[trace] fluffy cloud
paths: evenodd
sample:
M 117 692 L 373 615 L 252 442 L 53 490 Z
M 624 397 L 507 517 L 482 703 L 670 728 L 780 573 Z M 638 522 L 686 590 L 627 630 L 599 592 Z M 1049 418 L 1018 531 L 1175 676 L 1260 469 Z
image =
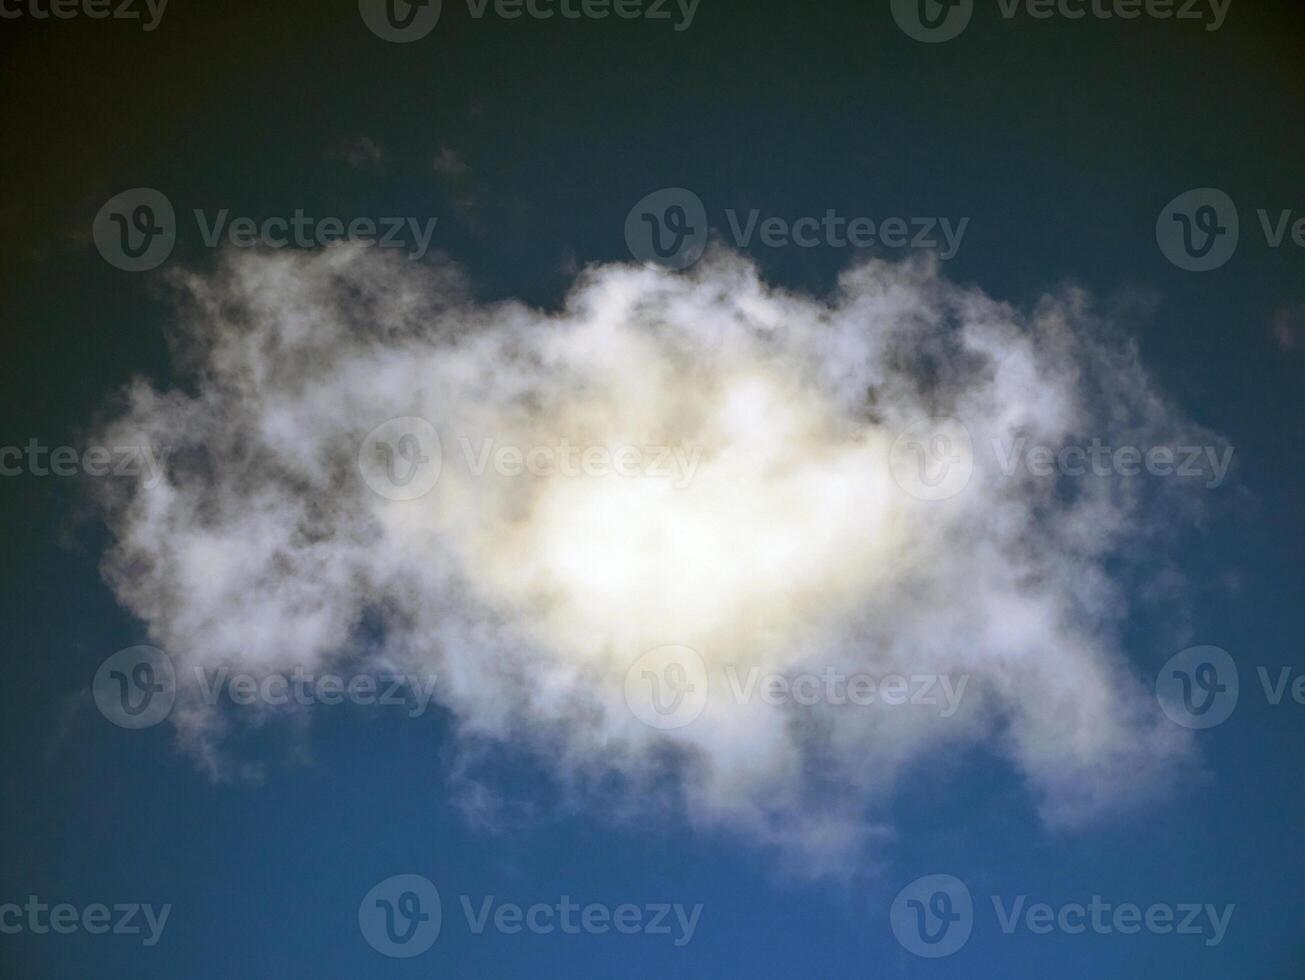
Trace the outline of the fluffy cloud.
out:
M 473 302 L 459 274 L 344 246 L 318 253 L 231 254 L 213 275 L 180 275 L 177 354 L 188 388 L 163 392 L 138 381 L 102 441 L 170 447 L 169 477 L 153 486 L 118 487 L 102 503 L 115 539 L 104 573 L 122 601 L 183 668 L 224 666 L 258 673 L 365 663 L 438 673 L 437 698 L 450 710 L 466 753 L 526 748 L 572 793 L 619 784 L 617 811 L 671 798 L 676 816 L 700 827 L 732 829 L 820 874 L 855 864 L 912 764 L 942 749 L 984 745 L 1010 759 L 1049 823 L 1075 825 L 1151 793 L 1189 750 L 1185 733 L 1164 721 L 1119 648 L 1126 598 L 1118 570 L 1200 513 L 1200 484 L 1145 476 L 1046 476 L 1001 466 L 1002 446 L 1217 444 L 1160 397 L 1135 356 L 1071 289 L 1025 314 L 941 278 L 934 264 L 868 262 L 847 270 L 832 297 L 817 299 L 772 288 L 740 257 L 717 251 L 686 275 L 620 264 L 585 270 L 559 312 Z M 777 704 L 736 693 L 749 676 L 840 674 L 967 677 L 961 708 L 949 715 L 923 705 Z M 708 700 L 699 717 L 673 730 L 644 724 L 626 701 L 627 671 L 647 651 L 671 643 L 701 654 Z M 943 499 L 922 499 L 889 463 L 921 419 L 958 419 L 972 440 L 969 482 Z M 391 452 L 399 465 L 418 459 L 412 443 L 371 444 L 368 433 L 399 416 L 429 420 L 443 447 L 438 482 L 415 500 L 377 491 L 364 477 Z M 221 719 L 183 687 L 175 717 L 182 739 L 214 767 L 221 765 Z

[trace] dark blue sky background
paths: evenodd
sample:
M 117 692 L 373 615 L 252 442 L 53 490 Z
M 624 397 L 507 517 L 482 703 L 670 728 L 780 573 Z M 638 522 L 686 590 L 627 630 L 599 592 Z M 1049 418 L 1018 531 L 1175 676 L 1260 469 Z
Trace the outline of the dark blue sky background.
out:
M 1297 4 L 1234 2 L 1221 31 L 1181 22 L 1004 19 L 983 0 L 961 38 L 927 46 L 902 34 L 884 2 L 771 3 L 703 0 L 689 31 L 638 21 L 477 21 L 451 1 L 430 38 L 400 46 L 373 38 L 350 2 L 215 5 L 173 0 L 156 32 L 117 21 L 0 21 L 4 52 L 0 299 L 0 445 L 75 443 L 114 392 L 136 373 L 172 383 L 164 331 L 171 310 L 154 277 L 116 271 L 89 246 L 89 224 L 103 200 L 130 186 L 159 187 L 178 206 L 253 214 L 440 216 L 435 244 L 467 269 L 480 295 L 557 305 L 577 264 L 628 258 L 622 227 L 631 204 L 656 187 L 691 187 L 716 221 L 726 207 L 782 215 L 968 215 L 967 238 L 947 274 L 1024 307 L 1067 280 L 1087 287 L 1136 339 L 1146 365 L 1186 412 L 1235 446 L 1239 485 L 1226 487 L 1209 523 L 1177 544 L 1192 628 L 1182 633 L 1138 595 L 1126 651 L 1146 679 L 1182 646 L 1205 642 L 1227 648 L 1241 665 L 1242 701 L 1229 722 L 1198 737 L 1208 777 L 1125 819 L 1067 834 L 1047 832 L 1011 771 L 985 753 L 927 760 L 893 807 L 897 836 L 850 885 L 793 881 L 745 841 L 656 822 L 617 828 L 600 813 L 549 812 L 547 783 L 525 760 L 498 763 L 495 782 L 541 807 L 542 817 L 504 834 L 474 825 L 451 804 L 449 718 L 329 707 L 314 713 L 304 762 L 284 731 L 263 732 L 247 749 L 272 767 L 263 785 L 215 785 L 174 750 L 167 725 L 135 733 L 107 725 L 85 692 L 108 654 L 145 639 L 143 626 L 117 607 L 97 568 L 105 537 L 73 479 L 1 477 L 0 900 L 173 903 L 163 942 L 148 950 L 124 936 L 0 935 L 0 971 L 12 977 L 727 976 L 1271 978 L 1305 976 L 1305 794 L 1299 774 L 1305 706 L 1266 704 L 1254 668 L 1302 667 L 1305 312 L 1294 313 L 1294 347 L 1274 337 L 1274 315 L 1305 302 L 1305 250 L 1265 245 L 1254 209 L 1305 211 L 1305 90 L 1300 71 L 1303 18 Z M 459 893 L 511 901 L 700 902 L 706 907 L 693 942 L 679 950 L 662 936 L 471 935 L 456 904 Z M 1196 936 L 1002 935 L 987 895 L 1050 901 L 1236 903 L 1227 939 L 1211 950 Z M 887 907 L 902 884 L 939 870 L 967 881 L 978 905 L 973 938 L 957 956 L 931 963 L 901 949 L 889 929 Z M 381 959 L 359 936 L 356 905 L 377 880 L 407 871 L 428 876 L 444 893 L 444 932 L 429 953 L 410 961 Z M 1241 209 L 1242 244 L 1226 267 L 1197 275 L 1170 266 L 1155 244 L 1155 216 L 1176 194 L 1200 185 L 1223 188 Z M 774 282 L 819 293 L 829 290 L 851 249 L 753 249 Z M 347 166 L 338 148 L 364 135 L 388 152 L 377 171 Z M 173 263 L 211 264 L 191 225 L 183 229 Z M 431 167 L 446 146 L 468 167 L 452 177 Z

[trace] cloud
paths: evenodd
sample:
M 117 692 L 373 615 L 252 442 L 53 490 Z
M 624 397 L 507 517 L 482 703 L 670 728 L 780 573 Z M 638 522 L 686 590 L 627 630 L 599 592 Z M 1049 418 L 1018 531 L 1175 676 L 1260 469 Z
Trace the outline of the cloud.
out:
M 435 673 L 467 758 L 526 751 L 570 798 L 600 797 L 616 818 L 656 810 L 700 828 L 733 832 L 815 874 L 836 874 L 871 858 L 896 787 L 940 754 L 982 747 L 1009 760 L 1048 824 L 1075 827 L 1158 793 L 1189 753 L 1188 733 L 1165 722 L 1120 648 L 1128 569 L 1201 514 L 1200 483 L 1142 477 L 1047 478 L 1003 470 L 990 447 L 997 443 L 1160 445 L 1215 438 L 1186 422 L 1079 290 L 1062 290 L 1026 314 L 942 278 L 932 261 L 866 262 L 846 270 L 834 295 L 821 300 L 768 286 L 745 259 L 718 249 L 686 275 L 622 264 L 583 270 L 560 311 L 474 302 L 460 273 L 344 246 L 315 253 L 230 253 L 214 274 L 180 273 L 176 348 L 188 389 L 160 390 L 138 380 L 100 441 L 171 447 L 168 478 L 151 487 L 104 487 L 103 510 L 116 542 L 104 560 L 106 580 L 182 668 L 225 666 L 259 673 L 360 662 Z M 730 678 L 832 672 L 875 676 L 936 674 L 969 679 L 959 711 L 949 716 L 921 705 L 773 704 L 733 694 Z M 626 699 L 627 670 L 647 651 L 669 643 L 693 648 L 706 666 L 707 704 L 699 717 L 674 730 L 645 725 Z M 958 420 L 973 440 L 970 480 L 948 499 L 921 499 L 889 464 L 900 434 L 938 415 Z M 438 481 L 423 495 L 404 501 L 368 485 L 367 467 L 419 458 L 400 438 L 381 451 L 367 436 L 388 419 L 428 419 L 443 446 Z M 217 772 L 229 723 L 182 690 L 175 716 L 183 743 Z M 651 464 L 660 447 L 680 451 L 664 471 Z M 477 789 L 472 810 L 493 809 L 493 799 Z
M 383 169 L 388 159 L 388 154 L 382 146 L 363 134 L 343 141 L 331 154 L 341 159 L 352 168 L 359 170 L 378 172 Z
M 433 161 L 433 168 L 437 174 L 447 177 L 458 177 L 470 173 L 470 168 L 456 151 L 446 144 L 442 144 Z

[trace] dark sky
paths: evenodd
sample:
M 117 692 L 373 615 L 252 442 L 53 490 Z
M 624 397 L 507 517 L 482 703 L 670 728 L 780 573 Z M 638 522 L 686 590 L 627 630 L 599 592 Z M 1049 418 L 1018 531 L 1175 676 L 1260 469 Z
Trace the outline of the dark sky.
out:
M 194 208 L 244 215 L 439 215 L 434 249 L 465 267 L 479 297 L 557 306 L 579 266 L 628 259 L 623 223 L 633 203 L 657 187 L 692 188 L 722 236 L 726 208 L 777 215 L 949 215 L 971 219 L 947 275 L 1025 309 L 1066 282 L 1085 287 L 1134 339 L 1157 381 L 1189 415 L 1235 445 L 1241 484 L 1173 555 L 1188 573 L 1194 635 L 1251 665 L 1302 666 L 1305 447 L 1300 428 L 1305 337 L 1305 247 L 1266 244 L 1256 210 L 1305 216 L 1305 11 L 1299 3 L 1234 0 L 1219 31 L 1196 21 L 1002 18 L 997 0 L 978 0 L 969 28 L 947 43 L 921 44 L 899 31 L 886 0 L 809 3 L 703 0 L 687 31 L 666 22 L 475 18 L 451 0 L 429 38 L 393 45 L 370 34 L 352 2 L 206 3 L 171 0 L 156 30 L 119 20 L 0 20 L 5 76 L 0 103 L 0 319 L 0 446 L 76 444 L 133 375 L 176 384 L 165 336 L 172 309 L 160 276 L 113 269 L 91 245 L 91 223 L 103 202 L 128 187 L 160 188 L 183 216 L 172 267 L 214 263 L 188 216 Z M 1201 738 L 1208 778 L 1138 819 L 1061 838 L 1042 829 L 1013 776 L 982 757 L 951 794 L 905 793 L 896 848 L 881 877 L 850 889 L 774 882 L 765 861 L 722 840 L 674 829 L 637 837 L 582 814 L 554 815 L 509 840 L 477 832 L 448 801 L 447 716 L 432 715 L 417 732 L 401 721 L 331 714 L 312 733 L 314 764 L 288 763 L 263 787 L 214 785 L 174 751 L 165 732 L 109 731 L 84 695 L 100 661 L 145 636 L 98 575 L 106 535 L 73 479 L 0 476 L 0 608 L 6 628 L 0 660 L 0 904 L 35 894 L 72 902 L 174 902 L 165 941 L 146 951 L 117 937 L 0 935 L 0 969 L 15 977 L 668 975 L 1295 977 L 1305 970 L 1299 758 L 1305 707 L 1252 700 L 1232 721 Z M 425 958 L 383 961 L 358 940 L 354 902 L 376 879 L 415 866 L 483 893 L 621 896 L 706 903 L 708 917 L 691 947 L 472 936 L 453 928 Z M 1216 950 L 1179 937 L 1002 936 L 989 909 L 964 955 L 934 963 L 909 956 L 894 942 L 882 910 L 903 882 L 940 868 L 955 869 L 982 893 L 1237 904 L 1233 929 Z M 1156 246 L 1156 216 L 1182 191 L 1219 187 L 1240 211 L 1241 243 L 1229 263 L 1206 274 L 1176 269 Z M 852 256 L 831 247 L 769 249 L 747 249 L 769 279 L 791 288 L 825 294 Z M 1142 620 L 1130 627 L 1130 658 L 1149 676 L 1173 653 Z M 527 764 L 501 779 L 547 798 Z M 349 160 L 369 144 L 383 149 L 378 160 Z

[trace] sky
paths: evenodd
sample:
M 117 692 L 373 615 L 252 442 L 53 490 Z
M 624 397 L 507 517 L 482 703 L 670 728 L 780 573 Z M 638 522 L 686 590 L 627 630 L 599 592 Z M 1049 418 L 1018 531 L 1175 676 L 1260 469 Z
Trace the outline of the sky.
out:
M 13 977 L 649 976 L 1298 977 L 1305 966 L 1302 791 L 1293 767 L 1305 717 L 1300 645 L 1305 448 L 1299 427 L 1305 318 L 1301 11 L 1291 3 L 732 2 L 506 3 L 60 4 L 0 3 L 5 58 L 0 361 L 0 602 L 6 629 L 0 700 L 0 968 Z

